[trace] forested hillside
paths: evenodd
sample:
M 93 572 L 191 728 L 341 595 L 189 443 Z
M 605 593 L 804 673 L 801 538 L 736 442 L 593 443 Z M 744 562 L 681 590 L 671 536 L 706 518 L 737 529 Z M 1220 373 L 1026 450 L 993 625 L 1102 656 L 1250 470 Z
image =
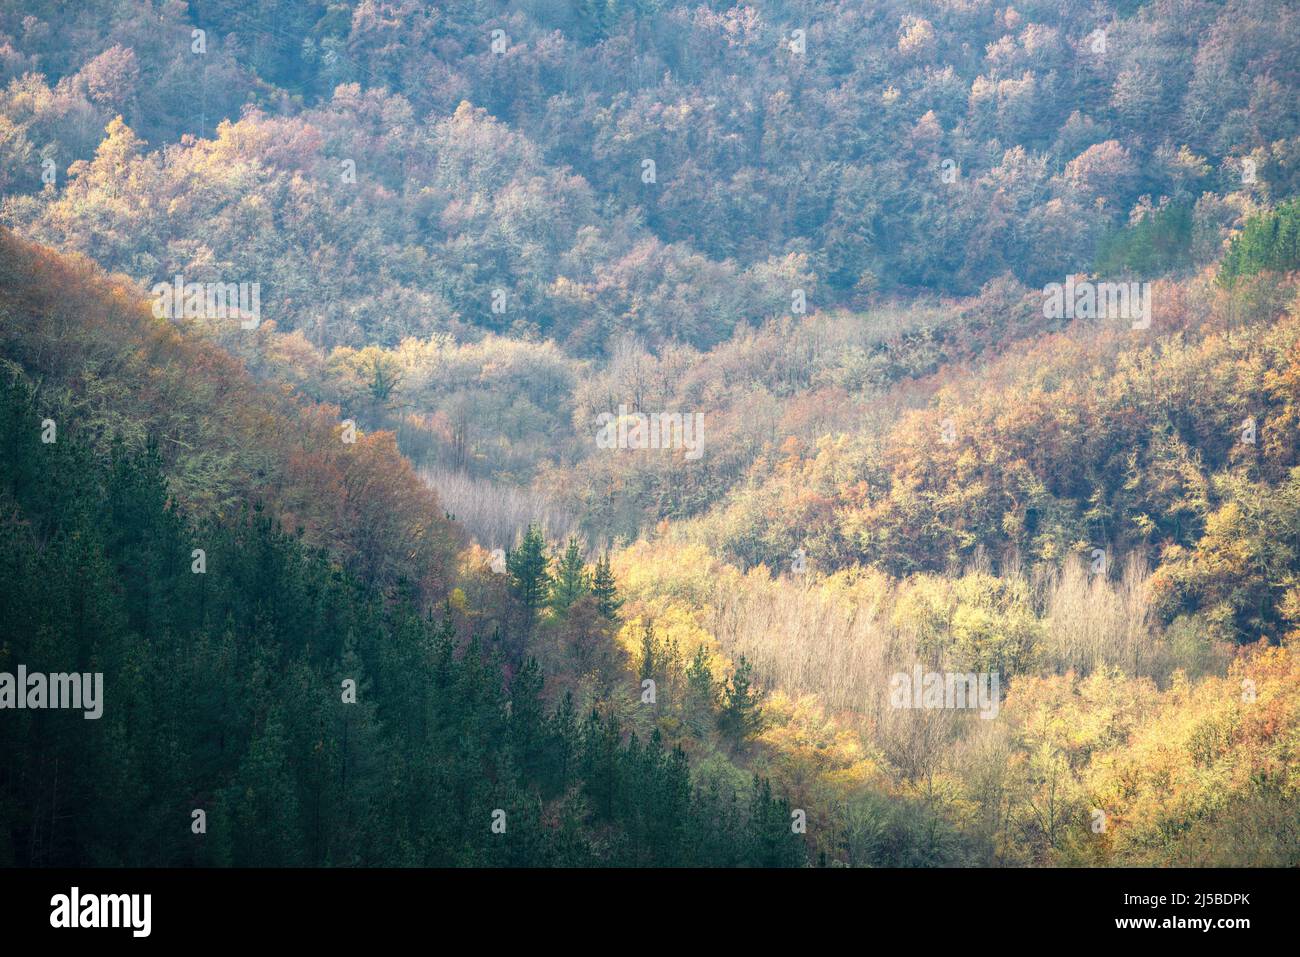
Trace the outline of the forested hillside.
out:
M 0 555 L 7 595 L 0 618 L 0 669 L 93 670 L 107 675 L 103 720 L 47 711 L 27 711 L 0 724 L 6 771 L 0 779 L 0 865 L 189 865 L 783 865 L 803 859 L 786 810 L 756 778 L 744 796 L 691 786 L 683 751 L 666 746 L 658 732 L 625 738 L 617 715 L 579 710 L 571 692 L 545 702 L 539 663 L 507 629 L 531 632 L 535 608 L 504 593 L 491 606 L 502 621 L 471 621 L 462 590 L 449 591 L 457 532 L 385 434 L 348 445 L 330 425 L 331 410 L 277 398 L 212 346 L 184 342 L 131 294 L 89 268 L 3 236 L 0 303 L 7 357 L 0 407 L 0 500 L 5 518 Z M 586 601 L 561 616 L 598 633 L 615 609 Z M 240 452 L 216 459 L 230 499 L 213 499 L 214 484 L 203 472 L 228 442 Z M 196 811 L 212 824 L 201 836 L 190 828 Z
M 1152 3 L 838 3 L 675 6 L 665 0 L 601 3 L 243 3 L 203 0 L 184 5 L 97 0 L 88 4 L 8 3 L 0 16 L 0 110 L 10 223 L 144 281 L 248 275 L 266 286 L 267 318 L 321 346 L 395 345 L 404 337 L 476 329 L 547 335 L 579 355 L 608 354 L 617 332 L 708 348 L 736 328 L 787 310 L 797 287 L 815 310 L 914 287 L 970 295 L 1006 272 L 1035 287 L 1092 264 L 1099 243 L 1154 210 L 1183 210 L 1142 241 L 1174 252 L 1106 248 L 1109 256 L 1164 259 L 1183 268 L 1217 259 L 1222 238 L 1256 207 L 1295 192 L 1300 161 L 1293 95 L 1300 48 L 1295 6 L 1282 0 L 1164 0 Z M 492 310 L 496 289 L 507 293 L 504 311 Z
M 238 0 L 0 0 L 0 554 L 7 597 L 0 619 L 0 667 L 104 672 L 104 719 L 47 711 L 0 713 L 0 864 L 821 866 L 1300 865 L 1300 667 L 1300 8 L 1286 0 L 916 0 L 719 3 L 636 0 L 245 2 Z M 978 708 L 922 694 L 925 674 L 984 681 Z

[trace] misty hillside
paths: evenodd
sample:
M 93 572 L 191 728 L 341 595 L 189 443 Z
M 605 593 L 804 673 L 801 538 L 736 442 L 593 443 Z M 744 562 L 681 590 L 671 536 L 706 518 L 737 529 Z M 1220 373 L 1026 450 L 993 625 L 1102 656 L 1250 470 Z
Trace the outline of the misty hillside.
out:
M 0 864 L 23 866 L 1295 866 L 1300 863 L 1296 753 L 1300 724 L 1300 9 L 1284 0 L 753 2 L 547 0 L 501 3 L 0 0 L 0 569 L 0 671 L 103 673 L 103 717 L 30 709 L 0 719 Z

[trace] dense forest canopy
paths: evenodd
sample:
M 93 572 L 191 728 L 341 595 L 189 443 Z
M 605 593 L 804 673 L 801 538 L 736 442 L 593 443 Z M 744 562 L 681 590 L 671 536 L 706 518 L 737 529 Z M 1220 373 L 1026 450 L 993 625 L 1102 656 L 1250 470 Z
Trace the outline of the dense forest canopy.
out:
M 263 283 L 268 318 L 322 346 L 396 345 L 403 337 L 480 330 L 546 335 L 581 355 L 609 353 L 615 331 L 706 347 L 789 308 L 793 289 L 803 289 L 813 309 L 860 303 L 905 289 L 969 295 L 1005 273 L 1036 286 L 1115 255 L 1113 235 L 1154 207 L 1183 209 L 1183 269 L 1217 259 L 1226 232 L 1257 207 L 1293 193 L 1300 170 L 1300 133 L 1292 102 L 1299 60 L 1295 6 L 1285 2 L 1034 3 L 1002 6 L 987 2 L 854 4 L 470 3 L 439 6 L 407 0 L 391 3 L 87 3 L 74 14 L 57 4 L 8 4 L 0 16 L 0 110 L 8 221 L 145 281 L 245 275 Z M 55 190 L 44 190 L 42 161 L 52 162 Z M 506 292 L 506 309 L 492 310 L 496 289 Z
M 923 0 L 685 3 L 662 0 L 247 2 L 240 0 L 0 0 L 0 577 L 0 667 L 103 672 L 103 720 L 43 710 L 1 716 L 0 865 L 1297 865 L 1300 585 L 1300 8 L 1287 0 Z M 984 713 L 897 703 L 915 673 L 998 678 Z M 1075 289 L 1122 311 L 1075 309 Z

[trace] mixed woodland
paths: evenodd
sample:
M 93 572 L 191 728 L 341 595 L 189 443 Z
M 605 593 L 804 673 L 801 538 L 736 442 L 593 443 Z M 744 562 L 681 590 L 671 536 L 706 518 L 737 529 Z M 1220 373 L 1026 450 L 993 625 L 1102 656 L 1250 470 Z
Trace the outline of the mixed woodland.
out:
M 0 1 L 0 671 L 103 672 L 105 714 L 31 710 L 0 713 L 0 864 L 127 866 L 1071 866 L 1300 865 L 1300 8 L 1285 0 L 885 0 L 879 1 L 514 0 L 510 2 L 146 0 Z M 890 677 L 913 670 L 1000 675 L 998 714 L 891 707 Z M 1043 287 L 1069 278 L 1148 284 L 1151 321 L 1047 317 Z M 156 315 L 150 290 L 174 280 L 260 284 L 260 321 Z M 596 421 L 619 411 L 703 413 L 702 450 L 601 448 Z

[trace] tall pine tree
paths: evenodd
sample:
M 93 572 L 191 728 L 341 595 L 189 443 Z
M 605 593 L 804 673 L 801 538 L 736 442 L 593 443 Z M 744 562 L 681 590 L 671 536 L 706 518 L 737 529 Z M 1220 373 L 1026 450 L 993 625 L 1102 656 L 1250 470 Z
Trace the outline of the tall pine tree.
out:
M 591 586 L 590 577 L 576 539 L 570 537 L 564 554 L 558 561 L 551 589 L 550 602 L 552 608 L 559 613 L 565 613 L 580 598 L 588 592 Z
M 603 617 L 612 622 L 617 620 L 618 611 L 624 602 L 618 596 L 609 558 L 607 554 L 599 559 L 596 564 L 590 591 L 596 600 L 598 610 Z

